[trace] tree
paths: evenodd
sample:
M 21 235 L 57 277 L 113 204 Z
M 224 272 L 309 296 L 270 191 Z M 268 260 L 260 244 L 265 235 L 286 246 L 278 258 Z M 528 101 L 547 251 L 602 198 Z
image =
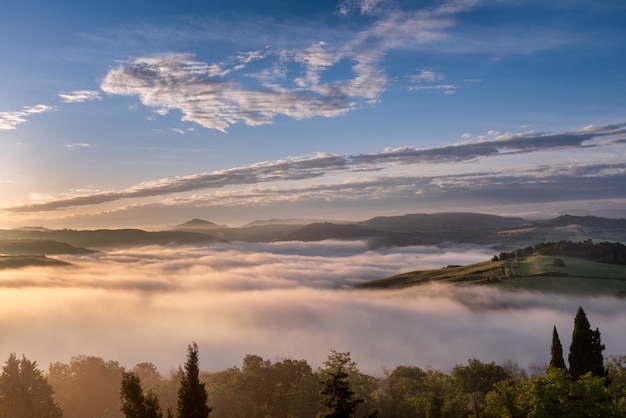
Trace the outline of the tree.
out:
M 620 416 L 614 404 L 606 384 L 606 378 L 595 376 L 591 373 L 580 376 L 578 380 L 573 380 L 564 369 L 549 367 L 547 375 L 533 378 L 531 382 L 531 407 L 527 416 L 532 418 L 559 417 L 583 418 L 588 417 L 616 417 Z
M 493 389 L 495 383 L 505 380 L 509 377 L 505 370 L 500 366 L 493 363 L 483 363 L 474 358 L 469 360 L 467 366 L 456 365 L 453 369 L 452 373 L 454 381 L 460 390 L 470 395 L 475 417 L 479 417 L 481 411 L 484 407 L 484 398 L 487 393 Z
M 423 380 L 426 374 L 423 370 L 416 366 L 397 366 L 392 372 L 384 368 L 383 370 L 386 376 L 381 386 L 381 391 L 388 410 L 389 416 L 393 418 L 410 414 L 415 409 L 411 404 L 410 399 L 423 389 Z
M 122 379 L 120 392 L 121 404 L 121 410 L 126 418 L 162 418 L 162 413 L 159 405 L 157 396 L 151 392 L 144 394 L 139 377 L 132 372 L 124 372 Z
M 104 361 L 101 357 L 85 356 L 77 356 L 71 358 L 70 364 L 54 363 L 49 366 L 48 373 L 48 379 L 56 394 L 56 398 L 64 413 L 64 418 L 107 417 L 123 417 L 119 406 L 120 392 L 120 384 L 124 370 L 117 361 Z
M 407 418 L 417 416 L 430 418 L 431 417 L 462 417 L 468 415 L 467 407 L 470 403 L 469 396 L 458 388 L 451 376 L 440 371 L 436 370 L 427 370 L 419 389 L 414 395 L 413 402 L 416 413 L 406 414 Z
M 11 353 L 0 375 L 0 418 L 28 418 L 32 417 L 43 418 L 59 418 L 63 416 L 63 412 L 53 397 L 54 392 L 51 386 L 38 368 L 36 362 L 32 362 L 23 356 L 21 360 L 16 357 L 15 353 Z
M 357 407 L 363 400 L 356 397 L 354 392 L 350 386 L 348 369 L 353 363 L 350 357 L 350 353 L 339 353 L 333 350 L 331 354 L 326 362 L 324 363 L 326 367 L 320 371 L 321 378 L 319 382 L 322 387 L 320 404 L 326 408 L 326 411 L 320 413 L 317 417 L 324 418 L 348 418 L 353 417 Z
M 518 381 L 511 378 L 495 383 L 492 391 L 488 392 L 485 398 L 485 417 L 501 418 L 503 417 L 514 418 L 526 418 L 531 409 L 531 385 L 529 379 L 522 379 Z
M 580 306 L 575 317 L 569 356 L 569 371 L 573 379 L 577 380 L 582 376 L 589 372 L 598 377 L 608 377 L 608 371 L 604 368 L 602 351 L 606 348 L 601 342 L 599 329 L 591 330 L 589 322 L 583 309 Z
M 563 352 L 561 344 L 556 327 L 555 325 L 553 328 L 553 334 L 551 348 L 551 355 L 550 366 L 566 370 L 565 362 L 563 356 Z
M 188 348 L 188 354 L 186 363 L 184 369 L 178 394 L 177 416 L 180 418 L 207 418 L 211 410 L 207 404 L 208 395 L 205 389 L 205 384 L 199 382 L 199 367 L 198 346 L 194 341 Z

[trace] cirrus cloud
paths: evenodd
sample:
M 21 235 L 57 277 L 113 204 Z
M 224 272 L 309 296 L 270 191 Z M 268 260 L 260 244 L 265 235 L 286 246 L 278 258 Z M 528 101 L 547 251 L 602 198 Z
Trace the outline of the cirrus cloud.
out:
M 39 104 L 34 106 L 26 106 L 21 109 L 23 110 L 12 112 L 0 112 L 0 130 L 8 130 L 15 129 L 20 124 L 26 122 L 29 117 L 33 115 L 57 110 L 57 107 L 43 104 Z

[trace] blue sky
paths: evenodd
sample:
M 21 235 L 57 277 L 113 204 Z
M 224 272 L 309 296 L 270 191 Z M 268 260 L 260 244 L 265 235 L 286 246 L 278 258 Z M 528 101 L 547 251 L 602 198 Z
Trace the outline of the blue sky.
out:
M 377 215 L 447 211 L 474 211 L 541 218 L 567 212 L 626 216 L 626 3 L 619 1 L 458 0 L 454 1 L 347 0 L 334 1 L 114 1 L 104 2 L 4 0 L 0 2 L 0 182 L 0 226 L 101 227 L 172 225 L 196 217 L 231 225 L 275 217 L 362 219 Z

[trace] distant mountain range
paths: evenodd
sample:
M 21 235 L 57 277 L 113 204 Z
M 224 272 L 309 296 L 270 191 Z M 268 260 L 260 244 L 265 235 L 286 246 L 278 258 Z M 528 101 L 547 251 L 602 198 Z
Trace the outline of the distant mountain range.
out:
M 382 246 L 469 244 L 490 245 L 504 250 L 524 247 L 540 242 L 565 240 L 626 241 L 626 220 L 595 217 L 565 215 L 546 220 L 534 221 L 521 218 L 472 213 L 438 213 L 377 217 L 364 221 L 346 222 L 329 222 L 314 220 L 278 219 L 254 222 L 235 229 L 200 219 L 193 219 L 180 225 L 155 231 L 147 231 L 139 229 L 63 230 L 49 230 L 41 227 L 0 230 L 0 254 L 14 255 L 27 254 L 73 254 L 114 247 L 128 247 L 149 245 L 182 244 L 198 244 L 210 242 L 242 241 L 249 242 L 348 240 L 367 240 L 373 247 Z

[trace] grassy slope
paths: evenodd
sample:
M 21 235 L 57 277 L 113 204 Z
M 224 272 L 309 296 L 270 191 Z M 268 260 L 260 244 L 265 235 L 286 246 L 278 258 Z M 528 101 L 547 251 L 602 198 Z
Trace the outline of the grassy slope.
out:
M 518 272 L 518 277 L 511 277 L 507 263 L 503 261 L 489 261 L 463 266 L 455 266 L 435 270 L 408 272 L 387 278 L 364 283 L 359 287 L 366 288 L 383 289 L 400 288 L 433 282 L 454 284 L 461 283 L 481 284 L 500 287 L 513 290 L 532 290 L 563 293 L 588 294 L 611 294 L 626 295 L 626 266 L 622 265 L 605 264 L 572 257 L 560 257 L 565 263 L 565 267 L 559 268 L 552 266 L 553 256 L 534 255 L 518 259 L 516 268 Z
M 532 290 L 586 294 L 615 294 L 626 295 L 626 265 L 607 264 L 571 257 L 560 257 L 565 263 L 565 267 L 559 268 L 552 266 L 552 261 L 554 257 L 550 256 L 535 255 L 524 258 L 519 261 L 519 276 L 498 282 L 497 286 L 511 289 Z

